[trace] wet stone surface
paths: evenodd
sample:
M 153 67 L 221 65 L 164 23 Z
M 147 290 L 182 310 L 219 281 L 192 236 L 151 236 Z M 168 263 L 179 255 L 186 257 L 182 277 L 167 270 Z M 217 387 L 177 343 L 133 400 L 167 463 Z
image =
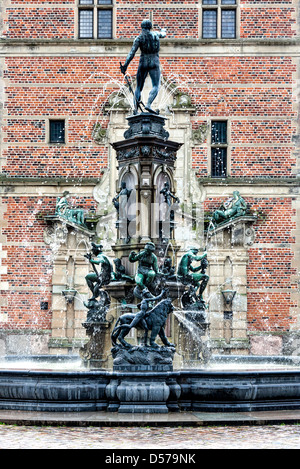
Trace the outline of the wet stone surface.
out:
M 222 426 L 204 427 L 114 427 L 52 427 L 0 425 L 0 449 L 124 449 L 155 449 L 176 450 L 189 449 L 193 450 L 200 449 L 300 449 L 300 425 L 292 425 L 240 426 L 226 427 Z

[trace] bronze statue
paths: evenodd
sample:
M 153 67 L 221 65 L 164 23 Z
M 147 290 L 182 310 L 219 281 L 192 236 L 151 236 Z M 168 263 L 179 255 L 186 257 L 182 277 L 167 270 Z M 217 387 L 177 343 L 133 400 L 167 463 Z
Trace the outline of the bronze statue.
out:
M 133 263 L 134 262 L 138 262 L 138 267 L 137 272 L 135 277 L 135 281 L 138 287 L 142 290 L 149 287 L 157 276 L 159 272 L 157 257 L 154 253 L 155 247 L 154 243 L 148 242 L 143 250 L 138 253 L 138 254 L 132 251 L 129 256 L 129 261 Z
M 172 264 L 172 259 L 169 257 L 167 257 L 164 261 L 164 262 L 160 269 L 162 274 L 166 280 L 171 281 L 176 281 L 177 279 L 175 271 L 175 267 Z
M 89 274 L 85 277 L 87 284 L 93 295 L 91 299 L 95 299 L 99 296 L 100 292 L 100 288 L 105 285 L 109 284 L 112 278 L 112 266 L 107 256 L 102 253 L 103 246 L 92 243 L 92 252 L 84 255 L 89 261 L 92 265 L 94 272 Z M 101 265 L 101 270 L 99 273 L 94 265 Z M 93 256 L 95 257 L 93 260 Z
M 148 112 L 155 113 L 152 109 L 151 106 L 159 91 L 160 83 L 160 64 L 159 60 L 160 38 L 166 37 L 166 31 L 164 28 L 159 32 L 155 32 L 151 31 L 152 27 L 152 24 L 150 20 L 144 20 L 141 25 L 142 33 L 135 39 L 131 50 L 123 66 L 121 63 L 121 72 L 125 75 L 128 67 L 135 55 L 138 49 L 140 49 L 141 53 L 136 80 L 137 80 L 137 85 L 134 97 L 135 103 L 134 114 L 137 114 L 139 107 L 141 110 L 141 93 L 143 89 L 147 75 L 149 74 L 152 81 L 152 89 L 149 95 L 148 101 L 145 108 Z
M 126 274 L 125 268 L 122 264 L 121 259 L 117 258 L 113 261 L 115 265 L 115 272 L 113 272 L 113 280 L 116 281 L 124 281 L 133 282 L 134 280 L 133 278 Z
M 174 220 L 176 207 L 172 207 L 172 202 L 178 203 L 180 202 L 179 198 L 175 196 L 171 193 L 170 188 L 169 182 L 165 182 L 163 188 L 160 192 L 164 198 L 164 204 L 161 204 L 160 209 L 160 219 L 161 223 L 160 230 L 160 238 L 166 239 L 170 238 L 175 227 Z
M 175 345 L 169 342 L 164 331 L 168 315 L 174 310 L 170 297 L 162 300 L 149 311 L 148 311 L 146 302 L 144 307 L 145 309 L 139 320 L 135 320 L 141 312 L 136 315 L 132 313 L 124 314 L 118 319 L 111 336 L 113 346 L 117 346 L 117 339 L 124 348 L 131 348 L 130 344 L 123 339 L 128 333 L 132 327 L 140 328 L 145 330 L 144 345 L 147 345 L 148 339 L 148 331 L 151 330 L 150 343 L 150 347 L 153 349 L 159 349 L 159 346 L 155 342 L 157 335 L 158 335 L 165 346 L 170 347 L 175 347 Z M 152 298 L 152 301 L 156 299 L 158 298 Z
M 165 293 L 164 289 L 157 297 L 155 297 L 150 293 L 148 289 L 144 289 L 142 293 L 142 300 L 140 304 L 138 306 L 140 307 L 140 311 L 136 314 L 132 321 L 129 325 L 126 325 L 127 329 L 126 336 L 132 328 L 137 326 L 137 324 L 141 321 L 142 321 L 148 316 L 149 312 L 149 305 L 151 305 L 152 306 L 154 302 L 159 300 L 162 299 L 165 294 Z M 146 332 L 147 328 L 147 327 L 145 323 L 144 328 Z M 147 345 L 147 342 L 144 344 Z
M 175 196 L 171 193 L 170 188 L 169 182 L 165 182 L 164 185 L 163 189 L 159 192 L 164 196 L 164 202 L 170 207 L 172 204 L 172 199 L 177 203 L 181 202 L 180 201 L 179 198 Z
M 205 272 L 207 265 L 207 254 L 205 251 L 203 255 L 197 256 L 199 249 L 195 247 L 191 247 L 188 252 L 184 255 L 180 261 L 178 268 L 177 274 L 178 278 L 182 283 L 196 287 L 196 291 L 199 287 L 199 291 L 198 295 L 200 299 L 202 299 L 202 295 L 206 287 L 209 280 L 209 276 L 205 274 Z M 197 261 L 201 262 L 200 266 L 196 267 L 191 266 L 193 261 Z
M 71 208 L 73 207 L 69 204 L 69 200 L 70 195 L 69 191 L 64 191 L 64 192 L 61 197 L 58 198 L 56 203 L 56 207 L 55 214 L 60 216 L 64 218 L 69 221 L 85 227 L 85 212 L 83 209 L 77 208 Z
M 123 218 L 127 218 L 127 208 L 128 200 L 131 194 L 132 190 L 133 189 L 127 189 L 126 182 L 122 182 L 121 185 L 121 189 L 118 195 L 113 198 L 112 201 L 117 211 L 119 217 Z
M 94 323 L 95 322 L 104 322 L 106 319 L 106 315 L 109 309 L 111 303 L 109 295 L 105 290 L 100 291 L 100 296 L 99 300 L 92 298 L 88 299 L 88 301 L 83 303 L 86 308 L 88 309 L 87 318 L 86 322 Z

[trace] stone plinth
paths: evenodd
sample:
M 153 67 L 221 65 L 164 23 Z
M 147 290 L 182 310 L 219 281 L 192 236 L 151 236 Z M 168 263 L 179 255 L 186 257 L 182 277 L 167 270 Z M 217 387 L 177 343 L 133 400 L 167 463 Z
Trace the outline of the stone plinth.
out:
M 178 401 L 181 391 L 175 376 L 171 376 L 173 369 L 173 359 L 175 352 L 175 348 L 171 347 L 159 347 L 156 349 L 144 346 L 139 346 L 128 348 L 116 346 L 112 350 L 112 354 L 114 359 L 113 368 L 114 373 L 120 372 L 119 377 L 114 377 L 107 386 L 106 391 L 109 401 L 108 411 L 123 413 L 166 413 L 179 410 Z
M 90 368 L 107 368 L 108 366 L 109 345 L 110 339 L 110 331 L 111 323 L 107 321 L 95 323 L 89 322 L 82 323 L 85 328 L 87 336 L 90 338 L 89 342 L 82 347 L 79 352 L 82 359 L 85 365 Z
M 173 371 L 173 360 L 175 352 L 175 348 L 171 347 L 159 347 L 157 350 L 147 346 L 137 346 L 126 349 L 120 346 L 116 346 L 112 349 L 113 363 L 113 369 L 115 370 L 146 371 Z
M 140 135 L 147 136 L 155 136 L 160 138 L 164 140 L 168 140 L 169 134 L 164 128 L 165 122 L 167 118 L 160 115 L 156 115 L 148 112 L 144 112 L 136 115 L 129 116 L 127 119 L 130 128 L 126 130 L 124 134 L 124 138 L 128 139 L 134 136 Z

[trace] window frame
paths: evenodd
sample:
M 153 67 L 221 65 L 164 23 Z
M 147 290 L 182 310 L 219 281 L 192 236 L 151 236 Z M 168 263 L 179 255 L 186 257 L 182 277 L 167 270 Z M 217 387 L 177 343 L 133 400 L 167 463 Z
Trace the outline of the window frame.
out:
M 220 39 L 224 41 L 227 40 L 239 39 L 239 29 L 238 25 L 240 24 L 240 11 L 239 0 L 236 0 L 236 4 L 227 5 L 223 5 L 221 0 L 216 0 L 216 4 L 210 4 L 204 5 L 202 0 L 201 4 L 201 8 L 199 26 L 200 30 L 198 35 L 204 40 L 213 40 Z M 216 19 L 217 23 L 216 27 L 217 33 L 215 38 L 207 38 L 203 37 L 203 15 L 205 10 L 214 10 L 217 12 Z M 222 38 L 222 10 L 235 10 L 235 38 Z
M 75 36 L 80 40 L 104 40 L 115 39 L 115 0 L 111 0 L 111 4 L 98 4 L 98 0 L 92 0 L 92 4 L 80 4 L 80 0 L 76 0 L 77 5 L 76 12 L 77 10 L 76 27 Z M 98 37 L 98 10 L 111 10 L 111 37 Z M 91 37 L 80 37 L 80 10 L 93 10 L 93 33 Z
M 224 179 L 230 176 L 230 153 L 231 149 L 230 144 L 230 121 L 225 118 L 212 118 L 210 122 L 209 143 L 209 150 L 210 156 L 209 160 L 210 166 L 209 171 L 211 178 Z M 213 150 L 218 148 L 222 149 L 226 149 L 226 171 L 225 175 L 216 176 L 212 174 L 213 166 Z M 214 122 L 226 122 L 226 143 L 216 143 L 212 141 L 212 130 Z

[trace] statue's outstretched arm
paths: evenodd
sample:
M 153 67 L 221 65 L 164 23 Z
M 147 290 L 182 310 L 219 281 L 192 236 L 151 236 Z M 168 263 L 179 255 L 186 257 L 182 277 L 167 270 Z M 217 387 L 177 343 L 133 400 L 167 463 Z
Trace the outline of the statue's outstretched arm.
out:
M 205 251 L 202 255 L 198 256 L 194 256 L 193 259 L 195 261 L 200 261 L 204 258 L 207 257 L 207 252 Z

